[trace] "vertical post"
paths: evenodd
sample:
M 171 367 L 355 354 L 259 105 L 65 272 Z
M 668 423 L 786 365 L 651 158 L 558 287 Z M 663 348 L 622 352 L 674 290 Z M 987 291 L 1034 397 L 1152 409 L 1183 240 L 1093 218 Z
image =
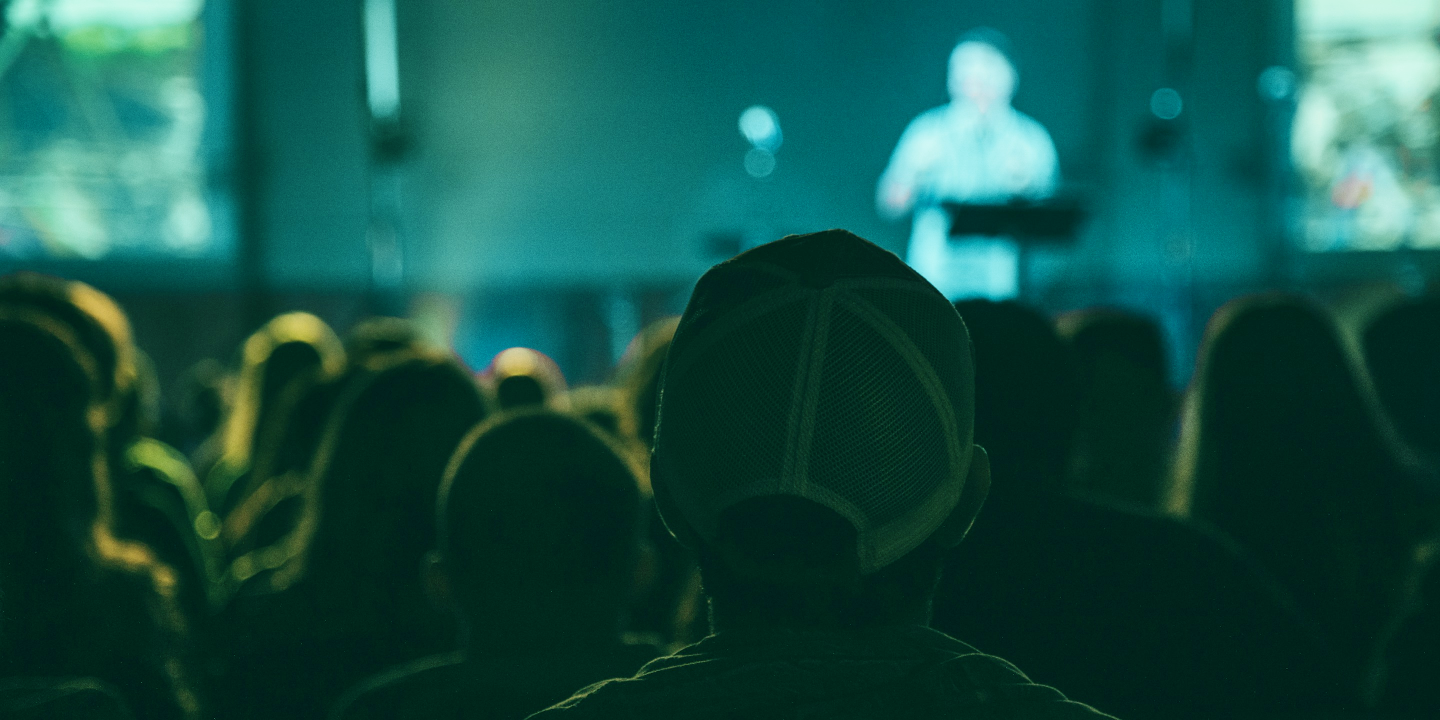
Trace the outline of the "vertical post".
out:
M 380 314 L 398 315 L 404 312 L 405 257 L 401 222 L 403 207 L 401 162 L 405 149 L 405 137 L 401 123 L 401 104 L 396 7 L 395 0 L 363 0 L 363 15 L 366 94 L 371 123 L 371 147 L 369 171 L 369 219 L 367 225 L 367 243 L 370 253 L 371 310 Z
M 264 143 L 259 115 L 262 107 L 262 91 L 258 68 L 261 42 L 256 15 L 259 10 L 257 2 L 233 2 L 230 22 L 233 33 L 234 121 L 235 134 L 234 153 L 236 220 L 236 264 L 243 322 L 247 332 L 265 322 L 271 313 L 265 254 L 266 248 L 263 193 L 265 182 Z

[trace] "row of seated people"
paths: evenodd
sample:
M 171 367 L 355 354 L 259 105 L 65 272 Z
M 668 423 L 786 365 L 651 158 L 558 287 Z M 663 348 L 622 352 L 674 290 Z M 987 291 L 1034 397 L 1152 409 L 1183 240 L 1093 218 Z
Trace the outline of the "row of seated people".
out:
M 525 717 L 609 677 L 672 678 L 592 687 L 552 713 L 609 717 L 965 717 L 942 707 L 963 684 L 976 717 L 1082 717 L 1091 706 L 1119 717 L 1431 717 L 1440 707 L 1429 686 L 1440 671 L 1440 573 L 1432 569 L 1440 406 L 1440 303 L 1425 298 L 1395 306 L 1366 327 L 1357 361 L 1329 313 L 1305 299 L 1278 294 L 1236 300 L 1213 317 L 1188 394 L 1171 393 L 1164 337 L 1148 317 L 1092 310 L 1051 320 L 1019 304 L 968 300 L 944 311 L 855 291 L 908 336 L 936 377 L 911 387 L 916 360 L 886 366 L 863 332 L 834 319 L 832 350 L 813 334 L 725 324 L 735 338 L 704 340 L 707 324 L 763 294 L 745 264 L 781 266 L 806 288 L 872 275 L 934 301 L 935 293 L 888 254 L 838 231 L 779 241 L 711 270 L 682 319 L 662 320 L 635 339 L 608 386 L 568 390 L 553 363 L 535 351 L 507 350 L 477 377 L 400 319 L 365 321 L 343 342 L 316 317 L 298 312 L 277 317 L 243 343 L 234 372 L 197 367 L 183 417 L 158 420 L 155 383 L 116 303 L 84 284 L 22 273 L 0 279 L 0 677 L 0 717 L 281 718 Z M 932 431 L 974 451 L 949 507 L 910 515 L 952 516 L 882 564 L 853 548 L 870 542 L 868 523 L 782 503 L 734 504 L 766 493 L 816 499 L 859 492 L 855 505 L 916 503 L 892 482 L 930 460 L 916 439 Z M 812 384 L 813 443 L 831 443 L 804 456 L 827 477 L 863 476 L 865 490 L 729 492 L 717 519 L 659 464 L 669 427 L 671 465 L 749 482 L 787 435 L 795 397 L 795 342 L 815 344 L 845 381 Z M 926 625 L 1018 666 L 958 663 L 969 683 L 894 661 L 827 665 L 873 627 Z M 915 387 L 947 399 L 955 418 L 934 428 L 916 426 Z M 802 652 L 794 631 L 825 631 L 820 656 L 810 634 Z M 671 346 L 689 336 L 693 350 L 681 364 Z M 884 653 L 917 654 L 889 637 Z

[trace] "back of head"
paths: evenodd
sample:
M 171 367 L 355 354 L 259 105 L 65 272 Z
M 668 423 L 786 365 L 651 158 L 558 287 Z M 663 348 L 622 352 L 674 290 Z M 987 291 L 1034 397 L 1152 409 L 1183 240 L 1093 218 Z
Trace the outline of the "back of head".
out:
M 1074 437 L 1076 397 L 1073 362 L 1069 351 L 1049 320 L 1036 311 L 1013 301 L 967 300 L 955 304 L 969 331 L 975 348 L 976 397 L 975 402 L 975 441 L 987 449 L 996 476 L 991 501 L 1003 505 L 1036 493 L 1057 491 L 1064 482 Z
M 183 625 L 173 600 L 175 577 L 146 547 L 117 539 L 111 533 L 110 490 L 105 450 L 106 411 L 97 401 L 99 368 L 66 324 L 32 309 L 0 306 L 0 433 L 0 592 L 5 605 L 0 617 L 0 664 L 8 674 L 92 674 L 117 682 L 140 713 L 195 711 L 194 699 L 183 682 L 184 667 L 172 653 Z
M 1243 299 L 1221 309 L 1211 323 L 1197 369 L 1177 471 L 1174 506 L 1221 527 L 1258 554 L 1305 602 L 1320 603 L 1327 619 L 1345 624 L 1347 633 L 1368 632 L 1361 624 L 1374 621 L 1409 551 L 1404 511 L 1416 491 L 1381 429 L 1371 402 L 1330 317 L 1321 308 L 1298 297 L 1271 295 Z M 1360 621 L 1352 614 L 1362 609 L 1371 615 Z
M 502 414 L 472 431 L 457 450 L 446 473 L 439 500 L 440 548 L 455 592 L 472 625 L 486 623 L 485 634 L 535 632 L 535 625 L 559 625 L 576 632 L 616 633 L 633 576 L 633 569 L 642 529 L 641 498 L 636 469 L 625 460 L 623 452 L 581 420 L 541 409 Z
M 1072 472 L 1076 490 L 1154 508 L 1161 500 L 1176 416 L 1176 397 L 1169 384 L 1165 342 L 1159 325 L 1152 318 L 1123 310 L 1085 310 L 1060 317 L 1056 324 L 1060 333 L 1067 341 L 1075 359 L 1077 387 L 1077 434 Z
M 484 375 L 493 388 L 497 409 L 508 410 L 530 407 L 552 407 L 563 404 L 563 397 L 566 390 L 565 380 L 555 362 L 543 353 L 528 348 L 514 347 L 497 354 Z
M 278 399 L 296 379 L 311 375 L 324 382 L 338 377 L 345 367 L 345 355 L 338 337 L 321 319 L 308 313 L 296 312 L 277 316 L 248 338 L 242 347 L 242 355 L 234 401 L 225 425 L 223 454 L 231 465 L 244 466 L 250 462 L 258 432 L 263 434 L 263 426 L 272 421 Z
M 133 341 L 129 322 L 122 310 L 109 296 L 86 284 L 31 272 L 16 272 L 0 278 L 0 305 L 32 309 L 46 314 L 73 334 L 75 343 L 91 357 L 96 366 L 96 399 L 106 410 L 111 423 L 118 420 L 127 395 L 132 392 L 137 370 L 133 353 Z
M 807 598 L 830 595 L 845 605 L 868 579 L 915 552 L 943 527 L 961 500 L 973 453 L 970 424 L 973 390 L 969 342 L 963 323 L 943 296 L 894 255 L 842 230 L 790 237 L 756 248 L 711 269 L 698 283 L 676 333 L 663 378 L 651 475 L 660 509 L 672 531 L 700 551 L 711 601 L 757 595 L 716 586 L 764 585 L 775 592 L 793 594 L 796 606 L 811 604 Z M 786 570 L 808 564 L 814 571 L 797 575 Z M 828 619 L 854 617 L 838 606 Z
M 1187 460 L 1193 463 L 1195 510 L 1204 515 L 1204 507 L 1243 485 L 1258 493 L 1260 486 L 1272 486 L 1276 503 L 1297 492 L 1336 492 L 1342 488 L 1320 486 L 1323 478 L 1374 471 L 1373 464 L 1393 465 L 1376 424 L 1375 412 L 1330 316 L 1315 304 L 1293 296 L 1267 295 L 1238 300 L 1221 309 L 1212 320 L 1201 353 L 1192 394 L 1195 436 Z M 1300 486 L 1280 488 L 1287 478 Z
M 435 544 L 434 508 L 436 493 L 450 455 L 466 432 L 485 417 L 484 401 L 468 374 L 452 361 L 437 357 L 399 356 L 388 365 L 350 380 L 333 408 L 310 471 L 307 509 L 288 545 L 301 554 L 275 575 L 274 584 L 282 588 L 304 578 L 311 589 L 368 623 L 398 609 L 424 609 L 416 573 L 421 559 Z
M 62 577 L 78 572 L 86 563 L 87 550 L 94 542 L 92 531 L 101 507 L 93 465 L 102 435 L 92 403 L 97 387 L 95 363 L 79 347 L 74 335 L 62 323 L 32 310 L 0 307 L 0 425 L 0 561 L 7 581 L 49 585 L 40 579 L 52 573 Z
M 1364 351 L 1378 397 L 1406 441 L 1433 460 L 1440 459 L 1440 298 L 1426 297 L 1400 303 L 1384 311 L 1366 327 L 1363 337 Z

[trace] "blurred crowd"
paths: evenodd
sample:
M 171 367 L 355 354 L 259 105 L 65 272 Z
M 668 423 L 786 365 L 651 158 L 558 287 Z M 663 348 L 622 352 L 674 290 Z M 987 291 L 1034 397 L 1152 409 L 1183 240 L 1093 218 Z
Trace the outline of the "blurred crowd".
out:
M 674 538 L 653 501 L 649 459 L 666 356 L 680 318 L 661 320 L 635 337 L 606 384 L 571 388 L 545 354 L 513 347 L 474 373 L 403 318 L 368 318 L 342 337 L 313 314 L 285 313 L 256 330 L 229 359 L 206 361 L 185 373 L 183 394 L 162 414 L 157 381 L 118 304 L 83 283 L 19 272 L 0 280 L 0 717 L 275 718 L 527 717 L 600 680 L 621 677 L 712 634 L 707 588 L 695 552 Z M 963 301 L 955 305 L 974 345 L 974 442 L 986 450 L 991 470 L 990 494 L 966 538 L 948 556 L 932 601 L 932 628 L 1005 660 L 1070 698 L 1121 718 L 1255 717 L 1440 718 L 1440 525 L 1440 298 L 1406 299 L 1345 333 L 1325 306 L 1292 294 L 1237 298 L 1211 318 L 1188 389 L 1172 389 L 1169 347 L 1154 317 L 1100 308 L 1050 318 L 1018 302 Z

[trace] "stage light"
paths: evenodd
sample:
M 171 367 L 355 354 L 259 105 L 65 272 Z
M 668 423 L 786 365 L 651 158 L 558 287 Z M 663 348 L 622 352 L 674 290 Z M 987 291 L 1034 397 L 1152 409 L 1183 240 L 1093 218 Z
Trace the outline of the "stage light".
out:
M 780 146 L 783 140 L 777 115 L 771 108 L 761 105 L 756 105 L 748 108 L 739 116 L 739 128 L 742 135 L 756 148 L 772 155 Z
M 1155 116 L 1163 120 L 1174 120 L 1180 115 L 1183 109 L 1183 101 L 1179 92 L 1171 88 L 1160 88 L 1153 93 L 1150 100 L 1150 109 Z
M 1297 79 L 1295 73 L 1287 67 L 1277 65 L 1267 68 L 1259 74 L 1257 87 L 1261 97 L 1267 100 L 1277 102 L 1289 99 L 1293 96 L 1297 86 Z
M 745 154 L 744 165 L 747 173 L 756 178 L 764 178 L 773 173 L 776 165 L 775 155 L 768 151 L 757 147 L 750 150 Z

